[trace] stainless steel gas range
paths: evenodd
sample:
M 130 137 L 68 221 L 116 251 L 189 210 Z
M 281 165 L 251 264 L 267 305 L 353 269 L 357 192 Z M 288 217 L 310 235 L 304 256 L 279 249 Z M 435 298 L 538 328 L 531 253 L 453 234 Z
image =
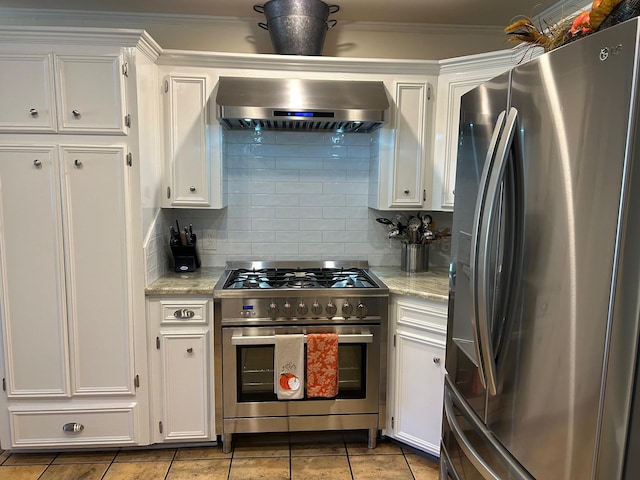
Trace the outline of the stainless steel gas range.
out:
M 216 362 L 223 367 L 217 371 L 216 386 L 222 393 L 222 409 L 217 412 L 222 422 L 223 451 L 230 452 L 233 433 L 367 429 L 369 433 L 368 446 L 375 449 L 378 430 L 384 428 L 385 408 L 388 288 L 369 271 L 367 262 L 229 262 L 225 272 L 215 288 L 216 308 Z M 307 394 L 296 400 L 277 400 L 274 360 L 276 335 L 301 334 L 305 336 L 316 333 L 338 334 L 338 394 L 332 398 L 309 398 Z

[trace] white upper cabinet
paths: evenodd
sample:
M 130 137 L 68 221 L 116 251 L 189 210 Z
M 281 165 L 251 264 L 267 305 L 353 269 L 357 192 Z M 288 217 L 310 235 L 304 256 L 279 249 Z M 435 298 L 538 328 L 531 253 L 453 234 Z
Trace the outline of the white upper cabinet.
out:
M 126 134 L 124 79 L 123 63 L 120 55 L 85 56 L 73 55 L 56 56 L 59 129 L 61 133 L 112 134 Z
M 127 135 L 126 101 L 124 83 L 125 68 L 121 54 L 95 55 L 57 55 L 53 53 L 1 53 L 0 58 L 0 132 L 16 132 L 35 133 L 40 132 L 61 133 Z
M 381 210 L 406 209 L 419 209 L 426 208 L 427 193 L 425 189 L 425 178 L 431 178 L 429 160 L 430 146 L 429 137 L 433 87 L 427 79 L 399 79 L 385 83 L 391 97 L 389 123 L 380 130 L 379 160 L 374 163 L 371 169 L 370 196 L 370 207 Z
M 162 194 L 162 206 L 173 208 L 223 208 L 220 138 L 219 126 L 209 125 L 208 118 L 208 101 L 213 84 L 207 75 L 182 75 L 173 73 L 166 76 L 163 80 L 165 136 L 164 188 Z
M 0 54 L 0 131 L 55 132 L 57 127 L 54 85 L 53 57 L 49 54 L 26 54 L 22 55 L 8 54 Z
M 435 120 L 435 131 L 433 147 L 433 156 L 434 168 L 433 172 L 432 209 L 439 210 L 452 211 L 454 206 L 457 153 L 459 130 L 460 102 L 462 96 L 473 88 L 494 77 L 512 68 L 520 57 L 510 50 L 502 51 L 456 58 L 442 61 L 438 84 Z

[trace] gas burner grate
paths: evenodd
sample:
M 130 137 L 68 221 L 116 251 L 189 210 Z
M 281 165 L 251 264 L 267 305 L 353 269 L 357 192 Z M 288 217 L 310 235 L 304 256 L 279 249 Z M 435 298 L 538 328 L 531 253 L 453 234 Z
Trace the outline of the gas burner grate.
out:
M 263 269 L 241 269 L 233 270 L 222 289 L 286 289 L 290 288 L 299 289 L 320 288 L 378 288 L 377 284 L 361 269 L 327 268 L 308 268 L 302 269 L 280 268 L 267 268 Z

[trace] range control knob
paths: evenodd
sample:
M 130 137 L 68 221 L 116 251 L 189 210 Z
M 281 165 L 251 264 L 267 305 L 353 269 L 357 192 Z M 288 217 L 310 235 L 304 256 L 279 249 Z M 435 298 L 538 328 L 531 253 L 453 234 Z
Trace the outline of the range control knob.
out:
M 362 318 L 366 316 L 368 312 L 368 310 L 364 304 L 363 303 L 359 303 L 356 308 L 356 316 L 360 318 Z
M 337 308 L 335 304 L 331 301 L 326 305 L 325 310 L 326 311 L 328 318 L 329 318 L 333 317 L 336 313 L 337 312 Z
M 273 302 L 272 301 L 269 305 L 268 310 L 270 317 L 275 319 L 277 316 L 279 310 L 277 304 Z
M 291 303 L 288 302 L 290 301 L 286 301 L 282 308 L 282 312 L 284 316 L 290 317 L 292 314 L 293 309 Z
M 311 311 L 313 315 L 318 316 L 322 313 L 322 306 L 316 301 L 312 304 L 311 309 Z
M 308 310 L 308 306 L 301 300 L 297 307 L 297 310 L 298 314 L 302 316 L 307 314 L 309 309 Z
M 350 316 L 353 312 L 353 306 L 347 301 L 346 300 L 342 306 L 342 313 L 345 318 Z

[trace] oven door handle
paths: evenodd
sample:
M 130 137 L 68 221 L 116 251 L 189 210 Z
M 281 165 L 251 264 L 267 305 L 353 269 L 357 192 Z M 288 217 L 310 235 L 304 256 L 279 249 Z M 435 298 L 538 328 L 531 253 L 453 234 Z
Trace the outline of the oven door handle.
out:
M 275 335 L 252 335 L 250 336 L 231 336 L 231 343 L 234 345 L 268 345 L 275 344 Z M 339 343 L 344 344 L 367 343 L 373 343 L 373 333 L 366 333 L 364 334 L 339 334 L 338 339 Z M 305 334 L 304 340 L 305 344 L 307 341 L 307 337 Z

